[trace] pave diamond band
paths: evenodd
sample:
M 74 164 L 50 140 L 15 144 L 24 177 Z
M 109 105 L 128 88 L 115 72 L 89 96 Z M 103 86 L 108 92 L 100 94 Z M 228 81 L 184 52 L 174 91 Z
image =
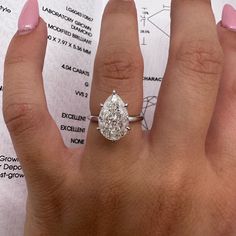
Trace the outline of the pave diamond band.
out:
M 130 129 L 129 124 L 130 123 L 141 121 L 143 120 L 143 116 L 129 116 L 127 110 L 128 104 L 125 104 L 121 98 L 116 92 L 117 91 L 113 91 L 112 95 L 108 97 L 104 104 L 101 104 L 101 110 L 99 114 L 99 116 L 90 116 L 90 120 L 94 122 L 98 122 L 98 128 L 97 128 L 103 136 L 107 139 L 112 141 L 116 141 L 120 139 L 126 135 Z

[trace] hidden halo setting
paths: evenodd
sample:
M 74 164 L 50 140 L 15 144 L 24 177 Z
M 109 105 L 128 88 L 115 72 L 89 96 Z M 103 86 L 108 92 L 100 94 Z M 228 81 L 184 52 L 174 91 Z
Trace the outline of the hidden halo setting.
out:
M 93 121 L 98 122 L 98 128 L 97 128 L 104 137 L 109 140 L 114 142 L 119 140 L 127 134 L 130 130 L 129 123 L 135 122 L 144 120 L 142 116 L 132 116 L 130 117 L 127 110 L 128 104 L 124 103 L 120 96 L 117 94 L 115 90 L 114 90 L 111 96 L 110 95 L 104 103 L 105 104 L 101 104 L 101 110 L 99 114 L 99 116 L 90 116 L 90 120 Z

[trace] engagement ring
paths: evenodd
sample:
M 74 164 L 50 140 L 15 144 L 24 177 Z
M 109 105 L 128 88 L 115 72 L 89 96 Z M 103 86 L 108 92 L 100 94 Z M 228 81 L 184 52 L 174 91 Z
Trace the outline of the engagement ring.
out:
M 97 128 L 103 136 L 107 139 L 112 141 L 116 141 L 120 139 L 126 135 L 130 130 L 129 123 L 130 123 L 136 122 L 144 120 L 142 116 L 129 116 L 128 113 L 128 109 L 127 111 L 128 104 L 124 103 L 120 96 L 115 92 L 117 91 L 113 91 L 112 95 L 108 97 L 104 104 L 101 104 L 101 110 L 99 116 L 90 116 L 90 120 L 96 122 L 98 122 L 98 128 Z

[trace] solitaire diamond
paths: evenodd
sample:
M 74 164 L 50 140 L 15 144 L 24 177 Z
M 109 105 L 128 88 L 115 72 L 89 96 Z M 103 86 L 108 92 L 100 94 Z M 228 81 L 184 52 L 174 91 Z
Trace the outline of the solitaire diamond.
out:
M 114 141 L 116 141 L 126 135 L 129 129 L 129 119 L 128 112 L 126 108 L 127 104 L 124 103 L 119 95 L 114 91 L 113 92 L 113 93 L 105 102 L 102 106 L 101 112 L 100 112 L 98 120 L 99 129 L 102 135 L 109 140 Z

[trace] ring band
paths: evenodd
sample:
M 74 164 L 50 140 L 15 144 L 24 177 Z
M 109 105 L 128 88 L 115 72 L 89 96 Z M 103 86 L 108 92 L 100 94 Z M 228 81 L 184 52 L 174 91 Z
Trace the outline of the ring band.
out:
M 129 119 L 129 123 L 132 123 L 142 121 L 144 119 L 143 116 L 129 116 L 128 119 Z M 98 122 L 99 118 L 99 116 L 89 116 L 89 118 L 88 119 L 93 122 Z
M 97 128 L 104 137 L 109 140 L 113 141 L 113 142 L 118 140 L 125 136 L 130 130 L 129 123 L 133 123 L 135 122 L 142 121 L 144 117 L 140 116 L 129 116 L 127 110 L 128 104 L 125 104 L 121 98 L 116 92 L 115 90 L 114 90 L 111 96 L 108 97 L 104 104 L 101 104 L 101 110 L 99 114 L 99 116 L 95 116 L 91 115 L 88 119 L 93 122 L 98 122 L 98 128 Z

